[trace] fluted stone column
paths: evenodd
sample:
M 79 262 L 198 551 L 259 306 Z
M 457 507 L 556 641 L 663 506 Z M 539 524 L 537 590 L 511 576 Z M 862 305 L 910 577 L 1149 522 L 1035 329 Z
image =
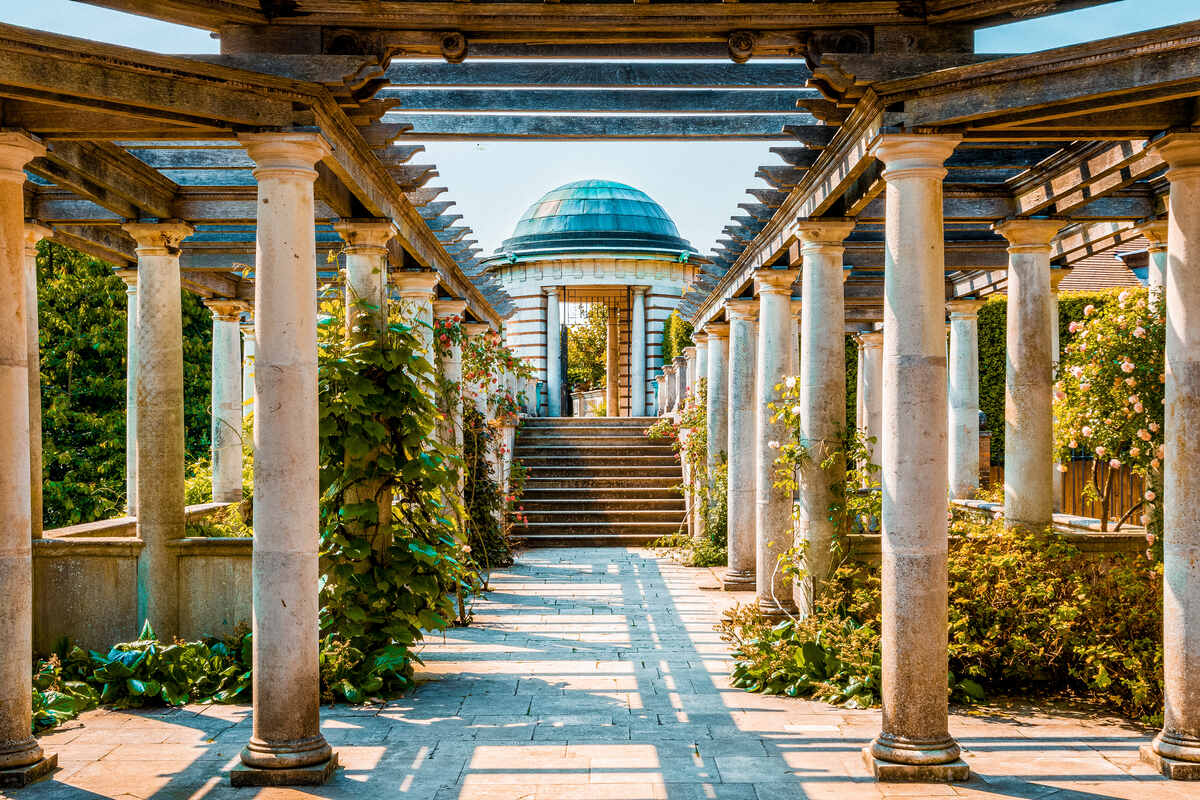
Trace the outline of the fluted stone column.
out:
M 30 494 L 28 344 L 24 206 L 25 165 L 46 151 L 39 141 L 20 132 L 0 132 L 0 268 L 3 272 L 0 293 L 0 476 L 0 596 L 4 598 L 4 609 L 0 616 L 0 787 L 21 786 L 52 771 L 57 756 L 45 757 L 41 747 L 31 734 L 32 614 L 32 558 Z
M 650 287 L 646 286 L 630 286 L 632 294 L 630 353 L 630 416 L 645 416 L 647 412 L 647 390 L 646 293 Z
M 558 417 L 562 416 L 562 395 L 564 378 L 561 362 L 562 358 L 561 341 L 561 317 L 559 291 L 557 286 L 542 287 L 547 297 L 546 306 L 546 354 L 547 416 Z
M 243 346 L 242 373 L 242 411 L 243 421 L 254 412 L 254 387 L 255 377 L 254 364 L 256 351 L 254 326 L 251 322 L 240 326 Z
M 861 415 L 858 421 L 858 426 L 867 438 L 868 457 L 873 465 L 880 465 L 880 443 L 882 435 L 883 361 L 883 333 L 878 331 L 859 334 L 857 338 L 861 357 L 861 364 L 858 376 L 858 404 Z
M 25 302 L 26 307 L 29 413 L 29 434 L 31 538 L 42 539 L 43 523 L 43 497 L 42 416 L 40 386 L 40 352 L 36 255 L 36 246 L 39 241 L 53 234 L 51 229 L 41 225 L 26 223 L 25 228 L 24 253 Z
M 136 268 L 116 270 L 116 275 L 121 278 L 126 285 L 127 318 L 126 327 L 126 404 L 125 411 L 126 431 L 125 454 L 126 499 L 125 507 L 127 515 L 136 516 L 137 502 L 137 315 L 138 301 L 137 297 L 138 275 Z
M 345 310 L 347 337 L 352 341 L 367 341 L 379 335 L 386 328 L 388 283 L 387 244 L 397 233 L 395 224 L 389 220 L 373 219 L 336 221 L 333 227 L 345 242 Z
M 728 439 L 728 384 L 729 328 L 728 323 L 708 323 L 704 330 L 708 334 L 707 351 L 707 404 L 706 408 L 707 430 L 707 461 L 710 474 L 727 455 Z
M 958 139 L 944 136 L 884 135 L 873 153 L 885 166 L 886 195 L 882 434 L 882 731 L 865 752 L 869 768 L 882 780 L 966 780 L 968 767 L 959 759 L 959 746 L 948 733 L 947 680 L 948 665 L 947 536 L 947 454 L 945 292 L 942 197 L 945 159 L 951 154 Z
M 461 343 L 452 341 L 444 347 L 440 365 L 444 379 L 459 386 L 458 394 L 447 418 L 439 424 L 440 437 L 443 443 L 453 447 L 458 452 L 462 452 L 463 438 L 463 428 Z M 461 321 L 467 305 L 465 300 L 457 299 L 433 300 L 434 317 L 439 320 L 446 321 L 457 319 Z
M 798 373 L 799 377 L 802 437 L 812 456 L 800 469 L 798 538 L 805 546 L 805 576 L 797 585 L 794 598 L 802 616 L 811 614 L 832 569 L 835 526 L 830 513 L 836 486 L 843 481 L 845 468 L 843 444 L 845 421 L 845 322 L 843 241 L 854 230 L 854 221 L 830 220 L 802 220 L 798 226 L 802 259 L 802 308 Z
M 984 301 L 973 299 L 962 299 L 948 302 L 950 326 L 949 355 L 949 489 L 951 498 L 974 499 L 979 487 L 979 382 L 978 359 L 978 311 Z
M 1052 328 L 1057 325 L 1050 285 L 1050 242 L 1064 223 L 1057 220 L 1021 220 L 1006 221 L 995 226 L 995 230 L 1009 241 L 1009 259 L 1007 304 L 1005 435 L 1005 525 L 1043 530 L 1051 526 L 1053 509 L 1052 401 L 1053 381 Z
M 178 558 L 174 543 L 185 536 L 184 485 L 185 461 L 181 290 L 179 259 L 182 241 L 194 230 L 183 222 L 129 223 L 123 227 L 137 242 L 138 272 L 136 351 L 138 360 L 136 392 L 137 414 L 137 532 L 144 543 L 138 560 L 138 593 L 139 623 L 149 620 L 159 636 L 166 642 L 179 633 L 178 584 Z
M 758 302 L 752 299 L 739 299 L 726 302 L 726 316 L 729 321 L 727 401 L 726 423 L 727 433 L 727 569 L 723 577 L 723 588 L 730 591 L 755 589 L 756 561 L 756 500 L 755 496 L 756 456 L 756 393 L 757 324 Z
M 774 415 L 769 406 L 778 399 L 775 386 L 795 371 L 795 343 L 791 313 L 791 287 L 797 278 L 800 270 L 761 269 L 754 272 L 754 285 L 759 305 L 759 325 L 757 341 L 755 383 L 755 507 L 757 604 L 761 611 L 772 616 L 796 613 L 790 577 L 785 575 L 778 560 L 793 543 L 792 506 L 791 492 L 775 487 L 775 462 L 779 445 L 787 436 L 786 425 L 772 420 Z
M 246 304 L 239 301 L 221 300 L 206 300 L 206 304 L 212 313 L 211 401 L 212 502 L 240 502 L 242 498 L 242 388 L 241 337 L 239 327 L 240 315 Z
M 620 373 L 619 322 L 617 308 L 609 306 L 607 316 L 606 357 L 606 416 L 611 417 L 621 416 L 619 387 Z
M 1164 725 L 1151 747 L 1142 748 L 1142 755 L 1171 778 L 1200 779 L 1200 631 L 1200 468 L 1200 371 L 1200 134 L 1175 134 L 1155 145 L 1169 166 L 1170 203 L 1165 291 L 1166 321 L 1163 505 L 1164 525 Z
M 675 383 L 673 393 L 674 400 L 673 411 L 681 412 L 685 404 L 689 383 L 686 349 L 673 359 Z
M 314 133 L 261 133 L 239 137 L 256 165 L 257 203 L 255 306 L 256 344 L 254 449 L 255 453 L 253 585 L 253 732 L 230 778 L 234 785 L 271 785 L 324 782 L 333 772 L 337 758 L 319 730 L 318 595 L 319 566 L 317 349 L 314 196 L 315 164 L 331 152 L 323 137 Z

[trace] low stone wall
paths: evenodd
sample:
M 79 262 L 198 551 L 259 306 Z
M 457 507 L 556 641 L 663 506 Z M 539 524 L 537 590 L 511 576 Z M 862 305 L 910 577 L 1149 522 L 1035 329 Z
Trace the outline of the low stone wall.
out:
M 251 575 L 253 540 L 249 538 L 186 538 L 176 544 L 179 559 L 180 635 L 186 639 L 228 635 L 240 623 L 250 624 L 251 618 Z

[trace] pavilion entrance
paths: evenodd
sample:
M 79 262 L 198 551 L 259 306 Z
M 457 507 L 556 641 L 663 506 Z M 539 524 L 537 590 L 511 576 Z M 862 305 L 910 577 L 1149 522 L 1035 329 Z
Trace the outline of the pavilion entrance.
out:
M 582 286 L 564 288 L 562 366 L 568 398 L 566 416 L 630 416 L 631 318 L 631 293 L 628 286 Z

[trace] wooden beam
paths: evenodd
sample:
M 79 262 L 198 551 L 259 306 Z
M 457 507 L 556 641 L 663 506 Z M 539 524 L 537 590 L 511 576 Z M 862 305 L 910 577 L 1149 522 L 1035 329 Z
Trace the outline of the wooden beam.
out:
M 414 127 L 402 136 L 410 139 L 471 141 L 483 139 L 548 140 L 590 139 L 635 140 L 744 140 L 789 141 L 813 131 L 812 137 L 827 140 L 834 130 L 816 124 L 816 120 L 808 115 L 719 115 L 630 117 L 443 114 L 404 114 L 388 113 L 387 121 L 402 121 Z M 785 127 L 791 127 L 793 131 L 785 132 Z
M 746 64 L 718 63 L 681 64 L 675 63 L 552 63 L 510 62 L 449 64 L 438 61 L 407 62 L 393 61 L 385 73 L 392 86 L 421 88 L 434 87 L 512 87 L 629 88 L 688 89 L 788 89 L 803 90 L 811 72 L 801 59 L 785 64 L 751 62 Z
M 642 90 L 624 91 L 609 89 L 414 89 L 397 87 L 383 90 L 376 96 L 393 102 L 392 113 L 429 112 L 502 112 L 673 113 L 762 113 L 795 114 L 798 99 L 806 94 L 807 90 Z
M 1009 182 L 1014 192 L 1018 212 L 1023 215 L 1046 213 L 1052 215 L 1064 214 L 1097 198 L 1121 189 L 1165 167 L 1160 155 L 1149 149 L 1147 140 L 1130 140 L 1099 146 L 1087 146 L 1064 165 L 1056 161 L 1046 169 L 1033 170 L 1021 174 Z

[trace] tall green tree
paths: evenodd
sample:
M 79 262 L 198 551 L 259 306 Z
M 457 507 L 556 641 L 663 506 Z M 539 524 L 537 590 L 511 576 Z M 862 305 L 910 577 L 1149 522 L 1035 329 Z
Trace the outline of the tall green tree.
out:
M 125 504 L 125 472 L 126 288 L 108 263 L 47 240 L 40 242 L 37 254 L 43 426 L 44 526 L 50 528 L 96 520 L 120 514 Z M 211 331 L 211 315 L 195 297 L 185 292 L 182 297 L 186 447 L 189 461 L 206 456 L 209 446 Z
M 585 320 L 581 323 L 568 327 L 567 353 L 568 357 L 567 376 L 568 384 L 573 390 L 584 389 L 593 389 L 605 385 L 608 307 L 602 303 L 595 303 L 589 306 Z

